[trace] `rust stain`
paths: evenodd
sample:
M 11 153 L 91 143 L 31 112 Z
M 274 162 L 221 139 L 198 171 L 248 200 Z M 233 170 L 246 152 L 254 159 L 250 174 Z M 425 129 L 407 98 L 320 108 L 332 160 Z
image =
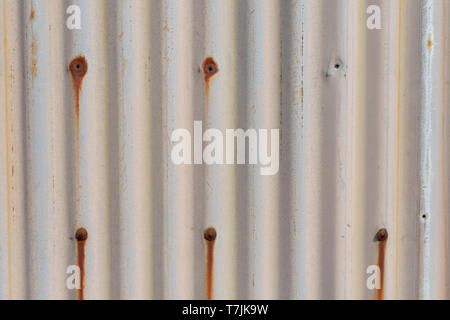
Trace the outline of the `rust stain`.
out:
M 88 70 L 88 66 L 87 61 L 85 57 L 80 55 L 80 56 L 76 57 L 70 62 L 69 66 L 69 70 L 71 74 L 74 93 L 74 99 L 76 116 L 77 124 L 77 132 L 79 128 L 79 100 L 81 92 L 83 80 Z
M 31 10 L 31 12 L 29 18 L 30 21 L 33 21 L 35 18 L 35 11 L 33 7 Z
M 74 98 L 75 116 L 75 147 L 76 171 L 76 194 L 75 198 L 77 202 L 76 201 L 77 210 L 79 210 L 79 205 L 81 189 L 79 166 L 80 160 L 80 134 L 79 130 L 80 114 L 80 96 L 82 89 L 82 83 L 85 76 L 88 70 L 88 64 L 85 56 L 79 55 L 72 60 L 69 65 L 69 70 L 71 74 Z
M 32 34 L 32 38 L 31 49 L 32 53 L 31 68 L 31 75 L 34 80 L 37 76 L 38 68 L 37 52 L 38 50 L 36 38 L 35 34 L 33 29 Z M 30 21 L 34 21 L 35 17 L 35 10 L 33 6 L 33 3 L 31 3 L 31 7 L 32 6 L 29 18 Z
M 217 233 L 214 227 L 208 227 L 204 232 L 204 238 L 206 241 L 206 297 L 209 301 L 213 299 L 214 290 L 213 286 L 214 266 L 214 248 L 215 242 L 217 235 Z
M 36 78 L 37 74 L 37 59 L 32 59 L 32 66 L 31 68 L 32 78 Z
M 381 288 L 375 290 L 375 299 L 378 300 L 384 300 L 384 275 L 385 261 L 386 245 L 388 238 L 388 232 L 386 228 L 382 228 L 377 232 L 376 236 L 376 240 L 378 243 L 378 251 L 377 266 L 379 267 L 380 271 L 380 278 Z
M 36 78 L 38 69 L 37 68 L 37 53 L 38 49 L 35 34 L 33 34 L 31 47 L 32 55 L 32 63 L 31 70 L 32 78 Z
M 211 78 L 219 71 L 218 66 L 214 59 L 211 57 L 207 57 L 204 61 L 202 65 L 203 72 L 204 76 L 205 83 L 208 83 Z
M 78 300 L 84 300 L 85 275 L 85 251 L 86 241 L 88 237 L 88 233 L 86 229 L 82 227 L 76 231 L 75 237 L 77 241 L 77 264 L 80 270 L 80 288 L 78 291 Z
M 219 70 L 218 65 L 215 60 L 211 57 L 210 56 L 205 58 L 202 65 L 202 69 L 204 77 L 205 85 L 205 95 L 206 99 L 205 112 L 205 118 L 207 123 L 208 123 L 209 103 L 209 95 L 210 81 Z
M 431 39 L 429 38 L 427 42 L 427 46 L 429 50 L 431 49 L 433 44 Z

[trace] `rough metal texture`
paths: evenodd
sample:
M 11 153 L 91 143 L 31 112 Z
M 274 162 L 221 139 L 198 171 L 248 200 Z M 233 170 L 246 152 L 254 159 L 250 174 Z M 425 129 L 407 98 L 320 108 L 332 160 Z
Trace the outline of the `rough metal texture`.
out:
M 450 0 L 166 0 L 162 1 L 78 0 L 0 0 L 0 297 L 6 299 L 200 298 L 380 299 L 449 298 L 449 259 L 450 97 Z M 260 176 L 258 166 L 174 165 L 170 158 L 170 133 L 177 128 L 193 129 L 194 119 L 211 128 L 280 128 L 280 170 L 276 176 Z M 66 289 L 67 266 L 79 264 L 82 270 L 84 292 Z M 81 30 L 66 29 L 66 8 L 73 3 L 81 7 Z M 367 266 L 381 265 L 382 290 L 367 290 Z M 366 26 L 368 5 L 381 6 L 382 30 L 369 30 Z

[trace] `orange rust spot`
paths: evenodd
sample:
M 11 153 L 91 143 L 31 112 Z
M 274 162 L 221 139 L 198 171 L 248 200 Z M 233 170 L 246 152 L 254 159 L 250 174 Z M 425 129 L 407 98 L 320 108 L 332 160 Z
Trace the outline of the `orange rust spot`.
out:
M 431 39 L 428 39 L 427 44 L 428 49 L 431 49 L 433 44 Z
M 80 269 L 80 288 L 78 291 L 78 299 L 80 300 L 84 300 L 85 274 L 85 251 L 86 241 L 88 237 L 88 233 L 86 229 L 82 227 L 76 231 L 75 237 L 77 241 L 77 262 L 78 266 Z
M 35 19 L 35 11 L 36 10 L 32 9 L 29 17 L 29 20 L 32 21 Z
M 202 66 L 204 77 L 205 82 L 207 82 L 219 71 L 218 66 L 214 59 L 211 57 L 207 57 L 204 61 L 202 65 Z
M 32 56 L 32 61 L 31 70 L 32 78 L 36 78 L 38 70 L 37 65 L 38 64 L 37 59 L 37 52 L 38 50 L 36 38 L 34 34 L 33 34 L 31 46 Z
M 80 56 L 76 57 L 70 62 L 69 66 L 69 70 L 71 74 L 74 93 L 74 98 L 75 108 L 77 123 L 77 131 L 79 127 L 79 99 L 81 91 L 82 86 L 82 82 L 88 70 L 88 65 L 87 61 L 85 57 L 80 55 Z
M 378 231 L 376 235 L 376 239 L 378 242 L 378 249 L 377 266 L 379 267 L 380 271 L 380 278 L 381 288 L 375 290 L 375 299 L 378 300 L 384 300 L 384 275 L 385 259 L 386 245 L 388 238 L 388 232 L 386 228 L 383 228 Z
M 206 241 L 206 297 L 208 300 L 212 300 L 214 291 L 213 287 L 214 265 L 214 248 L 215 242 L 217 235 L 217 233 L 214 227 L 208 227 L 204 232 L 204 238 Z
M 209 103 L 209 86 L 210 80 L 219 70 L 218 66 L 214 59 L 211 57 L 207 57 L 203 62 L 202 67 L 205 83 L 205 94 L 206 98 L 205 107 L 205 115 L 206 121 L 208 124 Z

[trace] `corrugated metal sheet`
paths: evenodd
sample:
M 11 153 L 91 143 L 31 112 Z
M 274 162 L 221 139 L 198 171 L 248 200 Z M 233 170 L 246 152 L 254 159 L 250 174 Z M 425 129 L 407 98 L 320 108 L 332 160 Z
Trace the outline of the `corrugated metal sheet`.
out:
M 0 297 L 6 299 L 38 298 L 85 299 L 133 298 L 302 299 L 385 299 L 449 298 L 449 258 L 450 99 L 450 0 L 226 0 L 121 1 L 117 0 L 1 0 L 0 13 Z M 175 165 L 171 160 L 171 133 L 178 128 L 193 130 L 194 120 L 203 121 L 204 128 L 280 129 L 280 167 L 277 175 L 260 176 L 260 165 Z M 66 288 L 67 266 L 81 265 L 83 293 Z M 382 290 L 367 289 L 368 266 L 381 266 Z M 68 6 L 77 5 L 81 10 L 81 29 L 69 30 L 66 25 Z M 367 25 L 369 5 L 381 7 L 381 29 L 370 30 Z

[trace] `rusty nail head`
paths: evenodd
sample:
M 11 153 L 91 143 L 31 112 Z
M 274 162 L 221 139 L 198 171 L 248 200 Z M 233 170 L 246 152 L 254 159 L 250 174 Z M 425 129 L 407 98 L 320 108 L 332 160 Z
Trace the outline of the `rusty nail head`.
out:
M 210 227 L 206 229 L 205 228 L 204 235 L 204 239 L 208 241 L 213 241 L 215 240 L 217 235 L 216 231 L 214 227 Z
M 386 228 L 383 228 L 379 230 L 376 235 L 376 239 L 379 241 L 384 241 L 388 239 L 388 233 Z
M 88 233 L 86 229 L 82 227 L 76 231 L 75 238 L 79 241 L 83 241 L 87 240 L 88 237 Z

